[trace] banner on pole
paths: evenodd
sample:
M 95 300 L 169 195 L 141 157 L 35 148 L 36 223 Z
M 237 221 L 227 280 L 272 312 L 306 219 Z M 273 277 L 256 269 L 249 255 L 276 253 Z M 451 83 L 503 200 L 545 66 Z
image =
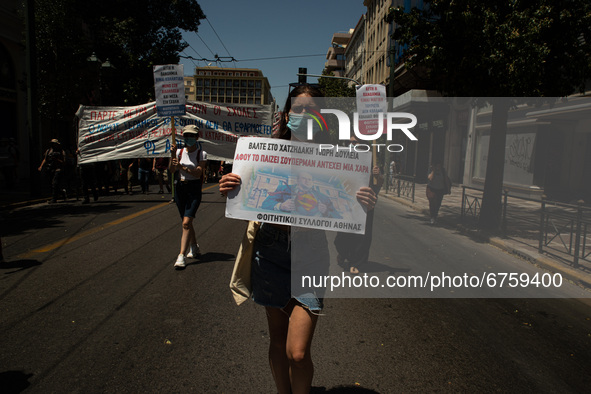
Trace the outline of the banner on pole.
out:
M 184 69 L 183 65 L 158 65 L 153 67 L 155 87 L 156 103 L 157 112 L 159 117 L 176 116 L 181 116 L 185 114 L 184 74 Z
M 386 130 L 385 126 L 386 122 L 384 115 L 387 111 L 387 99 L 386 88 L 384 85 L 376 84 L 367 84 L 360 87 L 356 90 L 357 108 L 359 119 L 358 127 L 361 134 L 368 135 L 374 135 L 378 133 L 380 125 L 379 118 L 381 114 L 382 117 L 382 133 Z
M 77 114 L 78 120 L 78 147 L 80 151 L 80 164 L 103 161 L 147 157 L 170 157 L 171 141 L 171 117 L 162 118 L 158 116 L 155 101 L 147 104 L 130 107 L 108 107 L 80 106 Z M 210 159 L 232 161 L 236 143 L 239 136 L 251 136 L 270 137 L 272 132 L 272 105 L 255 105 L 219 104 L 207 102 L 189 102 L 185 103 L 185 115 L 174 118 L 178 148 L 183 147 L 181 136 L 183 126 L 190 124 L 196 125 L 201 131 L 201 142 Z

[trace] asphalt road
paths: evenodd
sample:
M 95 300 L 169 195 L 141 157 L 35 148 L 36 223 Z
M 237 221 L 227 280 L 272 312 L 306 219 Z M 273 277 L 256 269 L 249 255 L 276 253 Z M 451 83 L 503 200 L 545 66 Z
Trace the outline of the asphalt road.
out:
M 3 392 L 58 393 L 162 393 L 270 393 L 275 391 L 267 360 L 268 334 L 264 310 L 250 301 L 236 307 L 228 288 L 233 260 L 246 223 L 224 218 L 224 202 L 215 189 L 208 189 L 198 213 L 197 235 L 203 255 L 181 271 L 173 270 L 180 237 L 180 221 L 174 206 L 166 204 L 169 195 L 112 196 L 86 206 L 75 203 L 36 206 L 2 213 L 2 235 L 8 262 L 0 267 L 0 386 Z M 404 298 L 379 288 L 381 298 L 328 298 L 312 345 L 315 364 L 314 393 L 468 392 L 588 392 L 591 382 L 591 309 L 589 299 L 559 298 L 482 298 L 483 292 L 460 298 L 459 290 L 447 289 L 445 294 L 405 293 Z M 463 272 L 544 272 L 489 245 L 478 243 L 449 229 L 428 225 L 425 218 L 390 201 L 382 200 L 378 206 L 368 273 L 377 276 L 428 272 Z M 567 283 L 563 288 L 546 295 L 577 298 L 584 291 Z M 332 296 L 345 297 L 366 295 L 337 290 Z M 496 290 L 495 297 L 505 297 L 504 290 Z M 333 266 L 331 273 L 340 275 L 339 267 Z M 531 297 L 543 297 L 544 293 L 533 292 Z

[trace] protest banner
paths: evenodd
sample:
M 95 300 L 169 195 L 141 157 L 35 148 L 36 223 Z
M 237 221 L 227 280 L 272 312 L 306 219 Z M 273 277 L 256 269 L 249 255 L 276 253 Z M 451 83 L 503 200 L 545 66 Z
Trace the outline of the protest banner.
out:
M 320 150 L 318 144 L 265 138 L 239 138 L 237 145 L 233 165 L 233 172 L 241 176 L 242 182 L 240 187 L 228 194 L 228 200 L 226 206 L 226 217 L 259 221 L 301 227 L 364 234 L 366 213 L 356 198 L 356 192 L 362 187 L 368 185 L 371 169 L 371 155 L 367 152 L 358 152 L 343 150 Z
M 386 131 L 386 119 L 385 115 L 387 112 L 387 97 L 385 85 L 375 84 L 369 84 L 367 85 L 362 85 L 356 92 L 358 118 L 358 127 L 360 134 L 381 135 Z M 373 163 L 377 163 L 377 154 L 375 145 L 372 149 Z M 372 183 L 375 185 L 379 184 L 376 176 L 372 176 Z
M 241 136 L 271 136 L 272 124 L 272 105 L 253 105 L 221 104 L 189 101 L 185 105 L 185 116 L 158 118 L 155 102 L 131 107 L 106 107 L 80 106 L 77 112 L 78 122 L 78 147 L 80 151 L 80 164 L 103 161 L 145 157 L 161 157 L 170 156 L 172 124 L 179 129 L 191 123 L 199 127 L 204 149 L 212 160 L 232 160 L 237 139 Z M 177 140 L 178 148 L 182 147 L 182 140 Z

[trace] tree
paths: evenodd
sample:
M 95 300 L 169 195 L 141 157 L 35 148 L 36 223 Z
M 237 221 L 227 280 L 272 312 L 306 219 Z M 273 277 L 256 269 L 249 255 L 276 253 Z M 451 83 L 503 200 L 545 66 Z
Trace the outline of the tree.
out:
M 562 97 L 584 88 L 586 82 L 591 76 L 591 3 L 587 0 L 475 0 L 425 0 L 425 9 L 414 8 L 409 12 L 400 7 L 391 9 L 389 16 L 397 25 L 392 37 L 402 45 L 406 45 L 405 66 L 410 69 L 418 65 L 427 67 L 433 88 L 449 96 L 494 97 Z M 500 221 L 505 150 L 506 122 L 510 105 L 506 100 L 491 100 L 493 111 L 484 193 L 480 217 L 481 228 L 498 229 Z
M 318 81 L 321 89 L 326 97 L 355 97 L 356 92 L 354 87 L 349 87 L 349 81 L 344 79 L 330 78 L 324 78 L 320 77 Z M 332 72 L 327 73 L 326 70 L 323 70 L 322 75 L 330 76 L 334 76 L 334 73 Z
M 125 1 L 105 0 L 61 0 L 47 1 L 35 0 L 35 13 L 40 111 L 43 118 L 56 120 L 71 119 L 79 104 L 108 105 L 136 105 L 152 100 L 154 96 L 152 66 L 158 64 L 176 64 L 179 60 L 179 53 L 188 46 L 182 39 L 181 29 L 197 32 L 200 22 L 205 16 L 196 0 L 129 0 Z M 117 68 L 110 73 L 97 62 L 93 64 L 87 60 L 94 52 L 104 63 L 107 59 Z

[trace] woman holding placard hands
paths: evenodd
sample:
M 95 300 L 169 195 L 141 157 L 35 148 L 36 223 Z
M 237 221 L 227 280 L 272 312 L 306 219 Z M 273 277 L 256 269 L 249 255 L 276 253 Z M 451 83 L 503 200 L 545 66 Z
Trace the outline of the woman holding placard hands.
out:
M 323 306 L 323 301 L 314 294 L 292 295 L 291 284 L 292 248 L 297 239 L 297 245 L 305 245 L 312 253 L 305 251 L 294 251 L 305 256 L 307 264 L 328 265 L 330 257 L 324 231 L 308 229 L 295 231 L 288 226 L 263 222 L 255 238 L 251 272 L 252 298 L 256 303 L 265 306 L 270 335 L 269 359 L 272 373 L 279 393 L 308 393 L 311 387 L 314 369 L 310 351 L 313 336 L 319 313 Z M 305 83 L 293 89 L 288 96 L 275 138 L 305 141 L 305 114 L 316 107 L 314 98 L 323 96 L 319 90 Z M 219 183 L 220 192 L 224 195 L 238 187 L 242 183 L 239 174 L 230 173 L 223 176 Z M 362 187 L 357 193 L 357 200 L 367 209 L 373 209 L 377 199 L 375 193 L 368 187 Z M 314 141 L 325 143 L 328 132 L 315 135 Z

